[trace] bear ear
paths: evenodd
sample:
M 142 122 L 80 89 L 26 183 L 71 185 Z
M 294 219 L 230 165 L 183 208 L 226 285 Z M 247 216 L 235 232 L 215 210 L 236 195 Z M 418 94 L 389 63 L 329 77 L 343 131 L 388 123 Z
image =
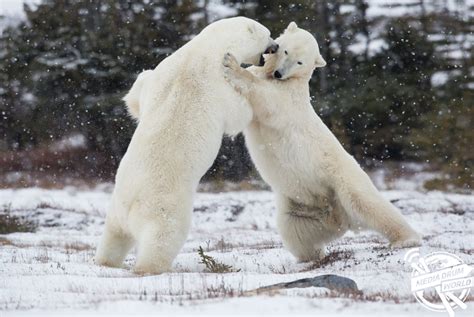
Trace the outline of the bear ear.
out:
M 292 32 L 296 31 L 298 27 L 296 23 L 295 22 L 291 22 L 286 29 L 286 31 L 291 32 Z
M 326 62 L 321 55 L 318 55 L 315 61 L 315 68 L 318 68 L 326 66 L 327 64 Z

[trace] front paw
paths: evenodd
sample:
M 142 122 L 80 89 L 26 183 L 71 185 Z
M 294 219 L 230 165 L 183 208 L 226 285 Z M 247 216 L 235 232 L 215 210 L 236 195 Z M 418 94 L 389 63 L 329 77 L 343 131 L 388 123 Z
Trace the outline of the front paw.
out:
M 402 248 L 411 248 L 421 246 L 422 242 L 419 236 L 418 235 L 414 235 L 414 236 L 403 239 L 401 239 L 391 242 L 390 246 L 395 249 Z
M 223 62 L 224 67 L 229 68 L 233 70 L 238 70 L 240 67 L 235 57 L 235 56 L 230 53 L 227 53 L 224 55 Z

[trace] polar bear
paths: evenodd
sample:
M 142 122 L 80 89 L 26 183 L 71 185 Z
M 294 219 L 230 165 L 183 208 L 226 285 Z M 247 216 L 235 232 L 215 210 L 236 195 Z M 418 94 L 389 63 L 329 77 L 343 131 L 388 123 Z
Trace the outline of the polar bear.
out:
M 276 41 L 279 45 L 278 53 L 266 58 L 265 67 L 251 67 L 247 70 L 241 68 L 230 53 L 225 55 L 224 62 L 226 78 L 250 103 L 254 111 L 254 119 L 244 133 L 251 157 L 264 180 L 270 185 L 276 194 L 278 211 L 277 225 L 285 247 L 300 261 L 320 260 L 325 254 L 325 244 L 341 236 L 348 230 L 358 231 L 363 228 L 376 230 L 388 238 L 394 247 L 412 247 L 420 244 L 420 237 L 406 222 L 399 211 L 379 193 L 369 178 L 352 156 L 347 153 L 335 137 L 314 111 L 310 102 L 309 81 L 315 68 L 327 65 L 319 51 L 318 44 L 313 36 L 308 32 L 299 28 L 293 21 Z
M 208 26 L 188 43 L 164 60 L 154 69 L 141 74 L 124 99 L 130 111 L 139 121 L 128 148 L 119 166 L 110 208 L 107 214 L 104 232 L 96 253 L 95 260 L 98 264 L 116 267 L 121 265 L 126 255 L 133 245 L 137 244 L 137 259 L 134 270 L 140 273 L 158 274 L 169 270 L 174 259 L 185 242 L 191 222 L 193 196 L 200 179 L 212 164 L 219 150 L 223 134 L 234 134 L 244 129 L 252 117 L 252 109 L 225 80 L 223 74 L 222 57 L 226 51 L 232 52 L 241 63 L 258 64 L 261 55 L 268 47 L 276 47 L 268 29 L 255 21 L 242 17 L 219 20 Z

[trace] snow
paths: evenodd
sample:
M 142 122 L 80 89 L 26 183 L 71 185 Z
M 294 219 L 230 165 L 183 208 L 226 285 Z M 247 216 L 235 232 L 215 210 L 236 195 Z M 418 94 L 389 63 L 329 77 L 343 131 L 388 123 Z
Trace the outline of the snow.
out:
M 95 266 L 92 259 L 102 230 L 111 190 L 110 186 L 102 186 L 92 190 L 80 190 L 74 187 L 56 190 L 34 188 L 0 190 L 0 210 L 38 222 L 37 233 L 16 233 L 0 235 L 0 309 L 11 313 L 32 312 L 45 314 L 74 312 L 82 314 L 125 313 L 180 313 L 184 314 L 237 313 L 312 313 L 326 316 L 350 314 L 354 316 L 380 312 L 388 316 L 411 314 L 426 316 L 433 315 L 416 302 L 409 289 L 410 268 L 403 260 L 406 250 L 391 250 L 382 237 L 372 232 L 349 233 L 328 247 L 332 260 L 319 267 L 310 263 L 298 263 L 283 247 L 275 225 L 275 206 L 272 193 L 267 191 L 248 191 L 217 193 L 198 193 L 194 204 L 193 225 L 189 237 L 174 264 L 173 272 L 155 276 L 137 276 L 130 271 L 135 259 L 134 255 L 128 255 L 123 270 Z M 441 250 L 454 253 L 471 265 L 474 261 L 474 196 L 437 192 L 408 191 L 399 189 L 382 192 L 400 208 L 408 220 L 424 237 L 423 254 Z M 243 295 L 244 291 L 271 284 L 315 276 L 321 274 L 336 274 L 352 278 L 363 292 L 363 297 L 357 299 L 333 294 L 323 289 L 312 288 L 283 290 L 275 294 L 254 296 Z M 196 251 L 199 246 L 218 261 L 231 265 L 240 272 L 221 274 L 206 272 Z M 458 310 L 456 316 L 468 316 L 470 312 Z M 468 305 L 472 312 L 474 298 L 470 297 Z
M 67 149 L 84 148 L 86 147 L 86 139 L 84 135 L 77 133 L 64 137 L 50 145 L 50 149 L 54 151 L 62 151 Z
M 34 233 L 16 233 L 0 235 L 0 308 L 1 316 L 20 313 L 65 314 L 72 311 L 76 314 L 131 313 L 151 314 L 156 312 L 190 314 L 254 313 L 309 313 L 322 316 L 383 314 L 389 316 L 413 314 L 424 316 L 434 316 L 416 302 L 409 289 L 410 269 L 403 259 L 406 250 L 393 250 L 387 247 L 387 241 L 373 232 L 349 233 L 328 247 L 331 260 L 321 266 L 297 262 L 283 247 L 275 225 L 275 205 L 272 193 L 267 191 L 233 191 L 222 193 L 199 193 L 196 198 L 192 229 L 185 245 L 175 261 L 172 272 L 156 276 L 138 276 L 130 272 L 136 257 L 129 255 L 122 270 L 95 266 L 92 259 L 102 229 L 111 191 L 109 184 L 90 190 L 68 187 L 61 190 L 50 190 L 37 188 L 0 190 L 0 214 L 7 212 L 37 222 L 38 230 Z M 470 264 L 474 264 L 474 197 L 470 195 L 423 191 L 423 182 L 440 175 L 410 166 L 415 177 L 399 177 L 387 183 L 387 172 L 381 168 L 372 175 L 376 185 L 384 190 L 383 194 L 402 210 L 409 222 L 425 236 L 421 254 L 442 250 L 454 253 Z M 275 294 L 248 296 L 242 293 L 263 286 L 321 274 L 337 274 L 355 279 L 364 295 L 360 298 L 339 296 L 321 288 L 283 290 Z M 370 30 L 369 57 L 380 52 L 388 45 L 380 36 L 388 17 L 420 16 L 422 11 L 420 0 L 368 0 L 367 18 L 375 22 Z M 427 35 L 439 54 L 454 61 L 471 57 L 474 34 L 451 34 L 445 31 Z M 22 0 L 1 0 L 0 15 L 7 15 L 0 23 L 0 30 L 23 19 Z M 207 254 L 241 271 L 227 274 L 208 273 L 200 262 L 197 250 L 201 245 Z M 218 0 L 210 0 L 207 7 L 210 21 L 238 14 L 239 5 L 232 7 Z M 79 55 L 59 59 L 39 58 L 38 62 L 68 70 L 78 68 L 87 62 Z M 449 9 L 466 21 L 473 17 L 474 11 L 467 9 L 474 1 L 445 0 Z M 52 148 L 58 151 L 86 146 L 84 135 L 73 134 L 53 144 Z M 434 87 L 442 86 L 460 72 L 443 70 L 435 73 L 430 79 Z M 357 55 L 365 52 L 367 39 L 358 33 L 348 48 Z M 442 10 L 445 1 L 424 1 L 426 14 Z M 467 311 L 457 310 L 456 316 L 472 316 L 474 297 L 470 296 Z M 352 14 L 355 8 L 354 4 L 342 4 L 341 13 Z M 23 176 L 19 171 L 3 175 L 12 182 Z M 112 68 L 105 72 L 93 69 L 84 70 L 97 76 L 110 75 Z M 31 94 L 23 96 L 25 103 L 33 103 L 36 97 Z M 34 6 L 40 0 L 27 0 Z M 474 83 L 467 83 L 469 89 L 474 89 Z M 340 49 L 334 40 L 333 50 Z M 227 186 L 234 190 L 239 186 Z
M 449 72 L 444 71 L 440 71 L 435 73 L 434 73 L 431 78 L 431 84 L 434 88 L 435 87 L 441 86 L 447 83 L 449 79 Z
M 25 17 L 23 9 L 23 5 L 26 4 L 32 7 L 38 4 L 41 0 L 0 0 L 0 32 L 4 32 L 2 31 L 9 26 L 14 26 L 20 23 Z
M 237 15 L 238 11 L 236 8 L 228 6 L 224 4 L 220 1 L 212 0 L 207 5 L 207 9 L 210 20 L 210 22 L 212 22 L 220 19 Z
M 375 55 L 383 50 L 388 48 L 388 44 L 382 39 L 378 38 L 378 39 L 371 40 L 369 43 L 368 52 L 370 57 Z M 365 50 L 367 45 L 367 41 L 364 37 L 359 35 L 354 43 L 348 46 L 349 50 L 356 54 L 362 54 Z
M 368 49 L 369 56 L 373 56 L 381 51 L 382 49 L 387 47 L 387 43 L 381 38 L 388 17 L 395 19 L 409 16 L 416 17 L 421 16 L 423 13 L 422 3 L 426 15 L 433 13 L 442 13 L 446 7 L 452 14 L 456 14 L 459 19 L 468 21 L 474 17 L 474 10 L 469 9 L 474 3 L 472 0 L 463 2 L 464 1 L 449 0 L 442 2 L 435 1 L 403 0 L 392 1 L 380 0 L 367 0 L 368 7 L 365 15 L 369 21 L 379 21 L 373 24 L 370 30 L 370 41 Z M 473 40 L 472 32 L 453 35 L 447 32 L 432 34 L 426 34 L 429 40 L 435 42 L 453 42 L 449 45 L 436 44 L 437 51 L 443 50 L 442 57 L 456 61 L 469 58 Z M 357 34 L 348 49 L 356 54 L 361 54 L 366 50 L 367 37 Z M 355 12 L 356 8 L 354 4 L 345 4 L 341 6 L 341 14 L 350 14 Z
M 13 0 L 4 0 L 0 1 L 0 15 L 16 15 L 22 13 L 23 13 L 23 7 L 24 3 L 31 4 L 29 5 L 33 4 L 38 3 L 38 1 L 30 0 L 31 1 Z
M 472 0 L 464 1 L 450 0 L 442 1 L 442 2 L 433 0 L 429 1 L 409 0 L 398 0 L 394 1 L 378 0 L 367 0 L 369 7 L 367 11 L 367 15 L 369 18 L 373 18 L 381 16 L 390 17 L 400 17 L 409 15 L 416 16 L 422 14 L 422 5 L 424 5 L 425 13 L 437 12 L 441 12 L 445 7 L 450 11 L 465 15 L 469 17 L 473 16 L 468 8 L 472 4 Z

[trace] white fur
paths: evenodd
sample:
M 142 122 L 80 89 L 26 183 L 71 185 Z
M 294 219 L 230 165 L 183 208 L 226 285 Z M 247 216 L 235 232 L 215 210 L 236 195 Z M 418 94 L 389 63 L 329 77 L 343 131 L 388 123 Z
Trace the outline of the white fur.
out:
M 96 254 L 96 263 L 111 266 L 120 266 L 132 246 L 136 243 L 138 252 L 135 271 L 145 273 L 160 273 L 169 270 L 173 261 L 186 239 L 191 221 L 193 196 L 200 179 L 212 164 L 218 152 L 223 134 L 235 134 L 247 126 L 252 116 L 251 108 L 223 78 L 222 55 L 228 51 L 233 52 L 240 62 L 257 64 L 260 56 L 270 44 L 274 44 L 267 29 L 255 21 L 241 17 L 219 20 L 205 28 L 200 34 L 162 62 L 153 70 L 141 74 L 125 99 L 131 114 L 140 120 L 127 151 L 118 168 L 111 206 L 107 214 L 105 231 Z
M 254 118 L 250 125 L 244 132 L 248 149 L 255 164 L 264 180 L 270 184 L 277 196 L 278 214 L 277 224 L 285 246 L 294 255 L 301 261 L 316 260 L 324 256 L 325 244 L 343 235 L 347 230 L 374 229 L 388 238 L 394 246 L 404 247 L 417 245 L 421 242 L 419 236 L 406 222 L 399 211 L 378 192 L 369 178 L 352 156 L 347 153 L 335 137 L 313 110 L 310 102 L 309 87 L 308 83 L 314 68 L 326 65 L 320 54 L 317 42 L 311 34 L 299 28 L 293 22 L 281 37 L 276 40 L 280 47 L 277 53 L 266 58 L 265 67 L 250 67 L 248 71 L 241 68 L 229 54 L 225 55 L 226 77 L 242 95 L 248 99 L 254 111 Z M 277 69 L 281 74 L 281 80 L 272 79 Z

